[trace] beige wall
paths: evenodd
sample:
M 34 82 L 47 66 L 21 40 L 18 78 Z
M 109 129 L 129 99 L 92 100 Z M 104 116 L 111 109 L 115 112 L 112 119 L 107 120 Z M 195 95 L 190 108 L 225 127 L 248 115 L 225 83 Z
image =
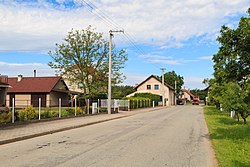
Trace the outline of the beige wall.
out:
M 190 95 L 188 93 L 184 92 L 183 91 L 184 95 L 183 93 L 183 98 L 187 99 L 187 100 L 191 101 Z
M 156 94 L 162 96 L 162 83 L 155 79 L 155 78 L 151 78 L 137 88 L 137 92 L 134 93 L 149 93 Z M 164 85 L 164 95 L 166 102 L 166 104 L 167 106 L 175 104 L 174 103 L 174 91 L 170 89 L 168 89 L 170 88 Z M 147 85 L 151 85 L 151 89 L 149 90 L 147 90 Z M 159 89 L 157 90 L 155 90 L 155 85 L 159 85 Z
M 15 94 L 15 107 L 17 108 L 28 107 L 26 106 L 31 105 L 31 95 L 29 94 Z
M 50 102 L 50 106 L 55 107 L 53 106 L 58 106 L 59 104 L 59 98 L 61 98 L 62 102 L 62 106 L 68 105 L 69 103 L 69 96 L 65 93 L 56 92 L 52 92 L 49 94 L 50 98 L 49 96 Z

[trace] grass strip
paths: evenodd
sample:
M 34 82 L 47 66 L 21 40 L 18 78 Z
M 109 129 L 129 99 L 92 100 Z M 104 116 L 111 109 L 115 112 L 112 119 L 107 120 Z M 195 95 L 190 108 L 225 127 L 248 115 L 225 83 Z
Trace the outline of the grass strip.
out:
M 206 106 L 204 110 L 205 112 L 205 117 L 208 127 L 213 146 L 217 158 L 219 163 L 219 167 L 250 167 L 250 128 L 249 121 L 247 124 L 243 124 L 243 121 L 238 122 L 238 121 L 231 118 L 229 113 L 222 112 L 214 107 Z

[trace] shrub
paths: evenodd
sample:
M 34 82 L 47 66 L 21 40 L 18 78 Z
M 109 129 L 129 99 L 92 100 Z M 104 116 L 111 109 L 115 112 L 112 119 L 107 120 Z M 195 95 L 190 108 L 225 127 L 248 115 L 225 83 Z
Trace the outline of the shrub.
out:
M 12 113 L 10 112 L 2 112 L 4 113 L 0 113 L 0 123 L 7 123 L 11 122 L 12 118 Z
M 51 118 L 52 116 L 51 112 L 47 109 L 44 110 L 46 111 L 41 112 L 41 118 L 43 119 L 47 118 Z
M 77 115 L 84 115 L 85 113 L 86 112 L 82 112 L 84 111 L 79 107 L 76 108 Z
M 23 109 L 19 112 L 19 117 L 21 121 L 31 120 L 36 118 L 38 117 L 38 113 L 36 113 L 35 108 L 34 110 L 33 106 L 29 106 Z

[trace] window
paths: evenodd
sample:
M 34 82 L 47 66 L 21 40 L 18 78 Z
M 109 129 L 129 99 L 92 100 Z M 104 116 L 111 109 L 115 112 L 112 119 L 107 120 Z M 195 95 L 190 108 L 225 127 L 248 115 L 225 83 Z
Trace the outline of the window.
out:
M 147 90 L 151 90 L 151 85 L 147 85 Z
M 154 89 L 157 90 L 159 90 L 159 85 L 157 83 L 155 86 L 154 84 Z

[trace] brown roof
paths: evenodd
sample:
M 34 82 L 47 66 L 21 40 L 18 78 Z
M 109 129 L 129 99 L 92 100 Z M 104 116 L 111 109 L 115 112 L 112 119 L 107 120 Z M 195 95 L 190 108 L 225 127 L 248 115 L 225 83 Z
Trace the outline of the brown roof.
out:
M 150 76 L 142 82 L 135 87 L 136 91 L 137 89 L 137 88 L 143 84 L 151 78 L 154 78 L 161 83 L 162 81 L 157 77 L 153 75 Z M 165 85 L 166 86 L 173 90 L 175 90 L 173 87 L 166 83 L 164 83 Z
M 12 88 L 8 88 L 8 93 L 39 93 L 37 92 L 41 93 L 42 92 L 47 93 L 51 92 L 56 85 L 61 79 L 61 77 L 22 77 L 21 81 L 18 82 L 17 78 L 8 78 L 8 82 L 11 87 Z
M 181 89 L 182 91 L 187 93 L 189 95 L 193 97 L 197 97 L 196 96 L 192 94 L 192 93 L 185 89 Z

